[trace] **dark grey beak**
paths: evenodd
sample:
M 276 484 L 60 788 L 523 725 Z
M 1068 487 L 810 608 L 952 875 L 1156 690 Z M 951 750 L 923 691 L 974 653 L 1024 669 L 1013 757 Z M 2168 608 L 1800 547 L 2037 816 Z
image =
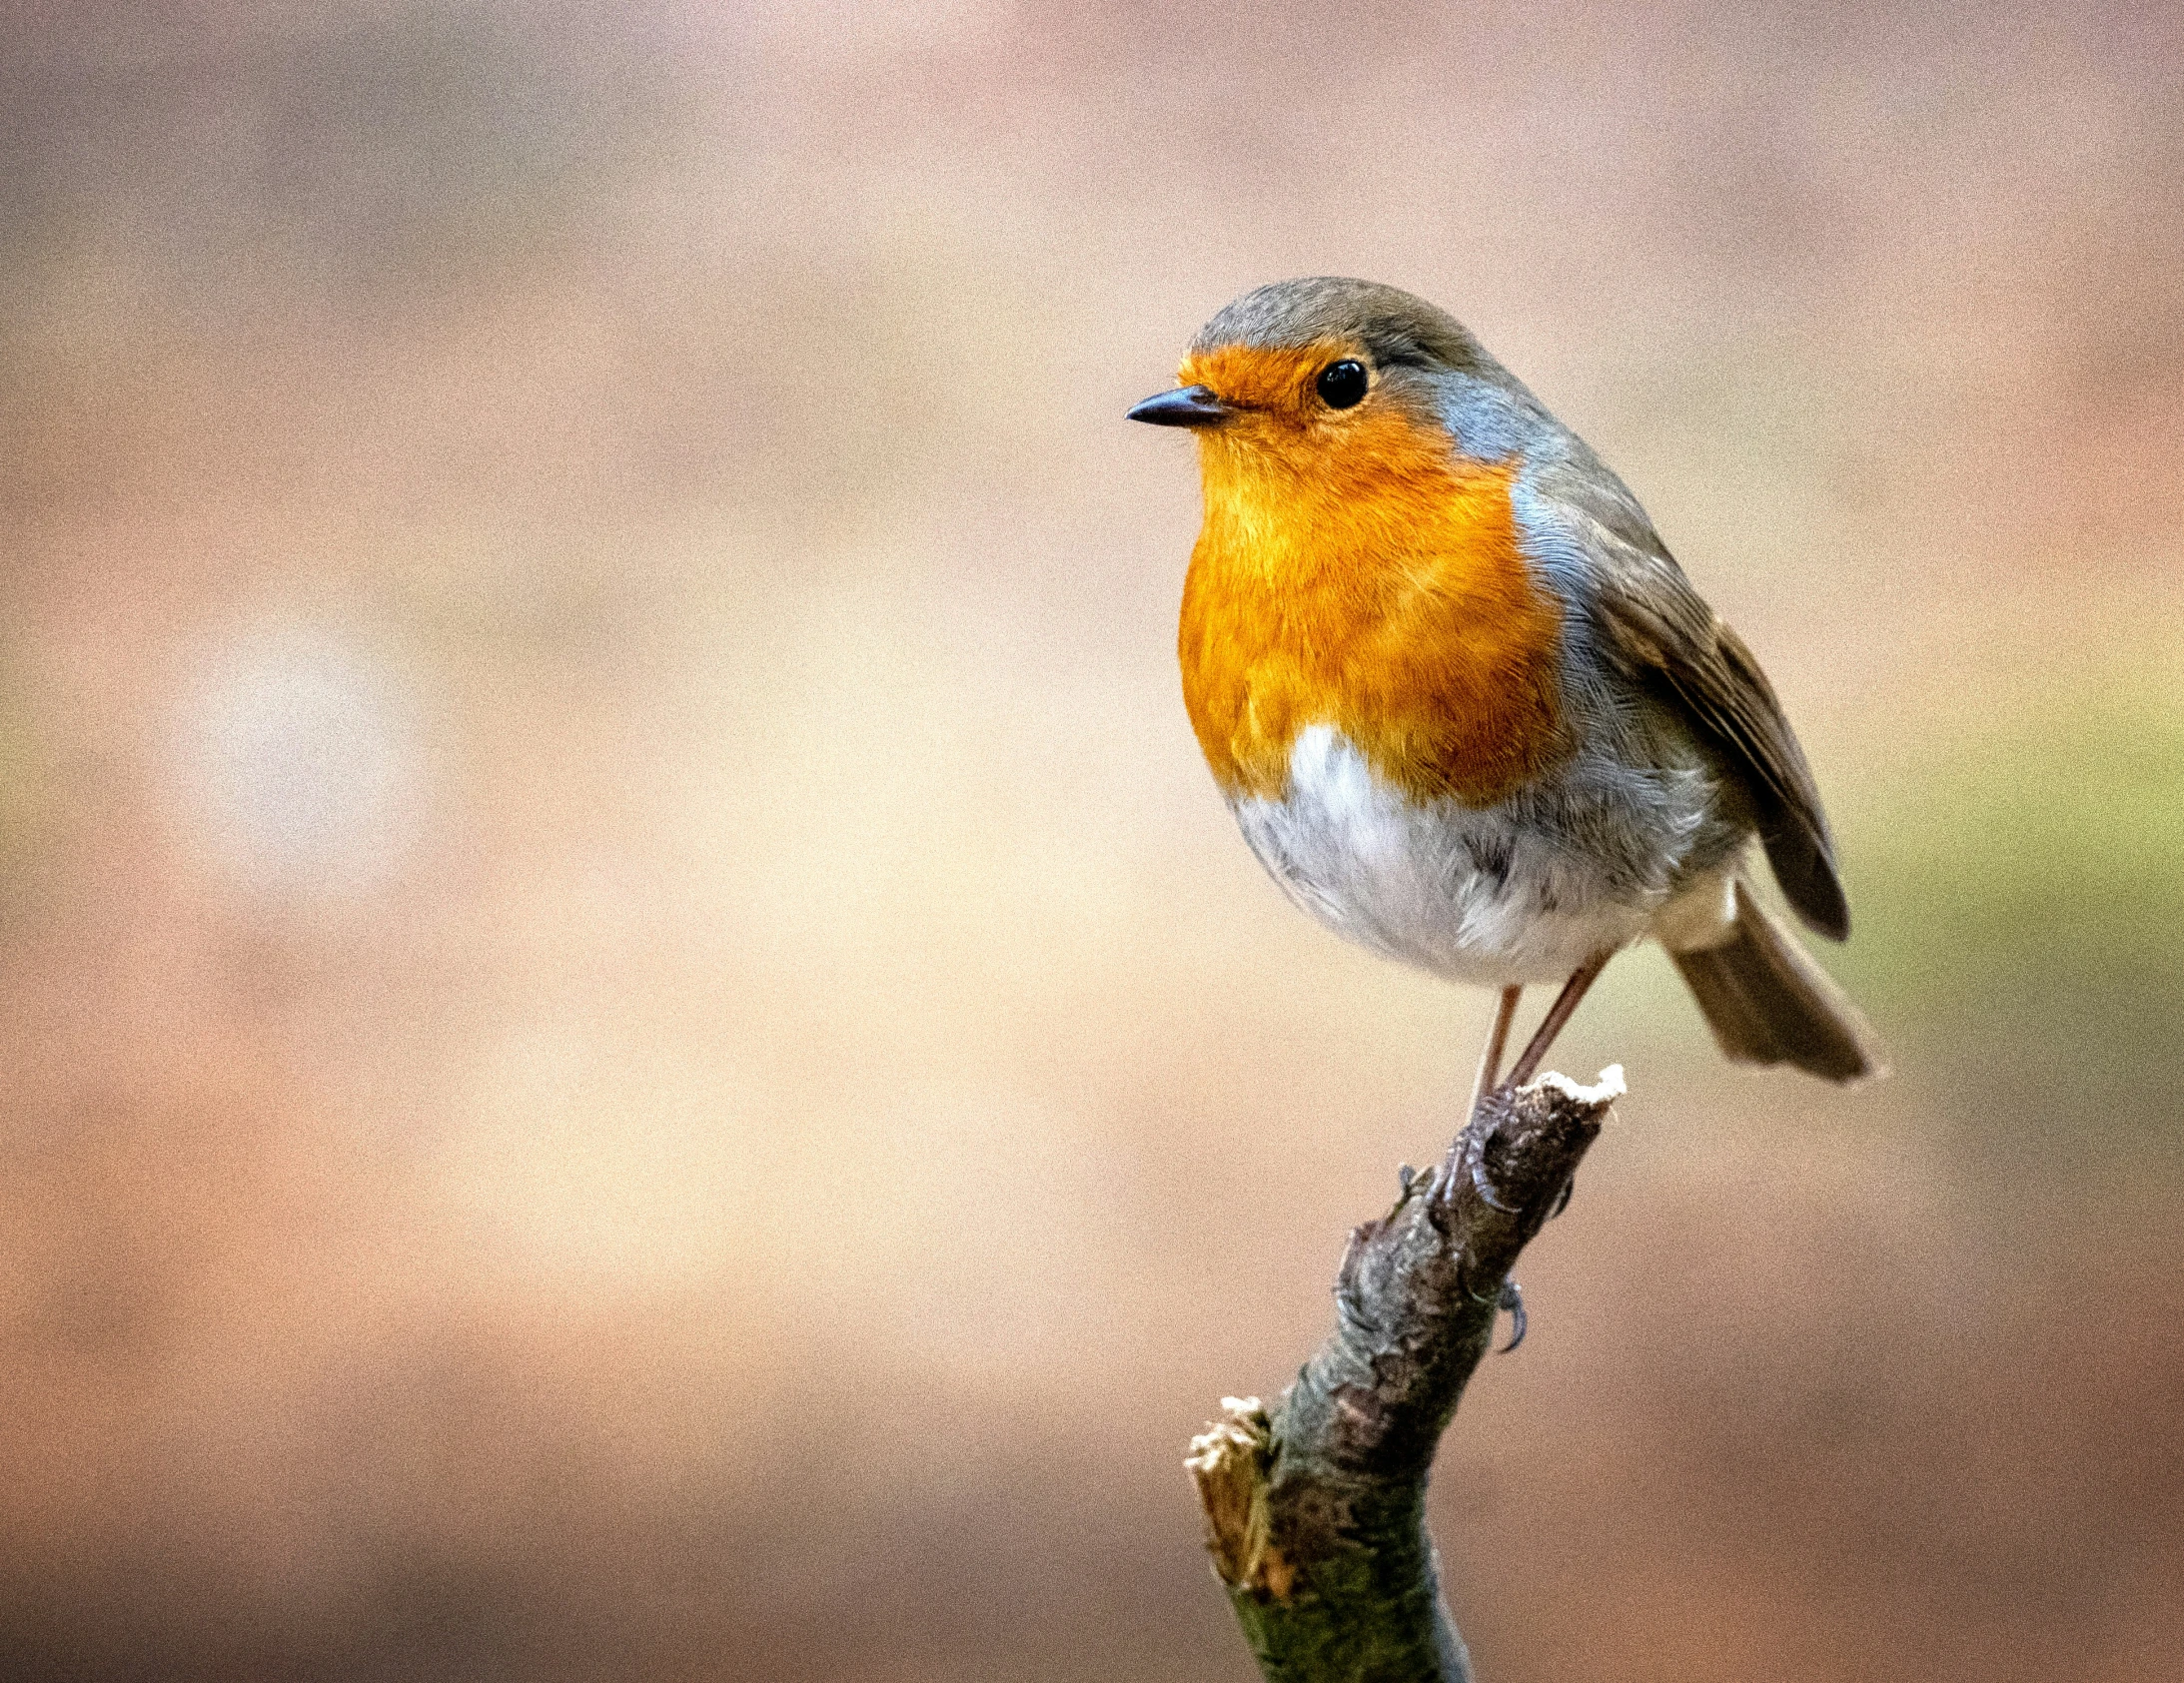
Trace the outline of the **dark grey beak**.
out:
M 1158 425 L 1197 427 L 1216 424 L 1235 413 L 1204 386 L 1192 386 L 1165 391 L 1143 401 L 1129 411 L 1126 419 Z

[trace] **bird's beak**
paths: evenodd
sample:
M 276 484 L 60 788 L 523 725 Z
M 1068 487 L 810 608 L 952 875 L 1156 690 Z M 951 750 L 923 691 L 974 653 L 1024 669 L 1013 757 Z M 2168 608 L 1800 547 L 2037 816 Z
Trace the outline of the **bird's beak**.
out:
M 1217 424 L 1236 412 L 1224 404 L 1203 384 L 1163 391 L 1139 403 L 1127 413 L 1127 419 L 1152 424 L 1170 426 L 1203 427 Z

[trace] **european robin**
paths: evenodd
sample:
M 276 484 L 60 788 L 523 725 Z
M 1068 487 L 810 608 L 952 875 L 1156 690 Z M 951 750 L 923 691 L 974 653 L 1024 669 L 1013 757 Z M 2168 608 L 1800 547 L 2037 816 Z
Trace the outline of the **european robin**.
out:
M 1185 583 L 1179 639 L 1184 695 L 1199 744 L 1251 848 L 1292 900 L 1340 934 L 1445 977 L 1502 991 L 1477 1090 L 1492 1087 L 1523 987 L 1556 982 L 1562 991 L 1507 1079 L 1527 1081 L 1612 955 L 1648 935 L 1662 942 L 1728 1058 L 1850 1081 L 1882 1073 L 1881 1047 L 1855 1008 L 1751 890 L 1746 855 L 1755 836 L 1789 905 L 1809 928 L 1840 941 L 1849 929 L 1829 831 L 1805 757 L 1756 659 L 1691 587 L 1629 487 L 1455 320 L 1435 306 L 1390 287 L 1346 279 L 1302 279 L 1260 287 L 1223 308 L 1196 337 L 1174 388 L 1144 401 L 1129 418 L 1197 433 L 1205 512 Z

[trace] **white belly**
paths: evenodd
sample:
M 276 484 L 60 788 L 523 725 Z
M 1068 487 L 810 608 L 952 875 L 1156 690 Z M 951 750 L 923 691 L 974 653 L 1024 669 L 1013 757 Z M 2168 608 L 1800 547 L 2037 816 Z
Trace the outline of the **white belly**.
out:
M 1493 987 L 1563 981 L 1593 955 L 1622 948 L 1644 934 L 1679 882 L 1684 852 L 1704 819 L 1711 787 L 1695 772 L 1629 774 L 1608 766 L 1580 767 L 1549 790 L 1481 810 L 1447 799 L 1421 804 L 1377 778 L 1363 756 L 1332 728 L 1320 724 L 1301 732 L 1292 749 L 1289 788 L 1283 800 L 1249 798 L 1233 803 L 1237 819 L 1254 852 L 1295 902 L 1345 937 L 1453 980 Z

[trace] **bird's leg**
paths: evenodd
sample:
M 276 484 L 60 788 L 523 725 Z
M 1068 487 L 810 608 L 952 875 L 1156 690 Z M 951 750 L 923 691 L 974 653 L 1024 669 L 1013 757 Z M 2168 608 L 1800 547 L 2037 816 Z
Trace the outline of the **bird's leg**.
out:
M 1605 951 L 1587 962 L 1568 981 L 1504 1083 L 1497 1090 L 1518 1088 L 1533 1077 L 1554 1041 L 1613 954 Z M 1469 1161 L 1469 1175 L 1475 1189 L 1490 1208 L 1514 1214 L 1514 1207 L 1504 1202 L 1487 1172 L 1483 1140 Z M 1500 1040 L 1506 1035 L 1506 1026 L 1498 1019 L 1496 1041 L 1489 1046 L 1498 1062 Z M 1505 992 L 1505 1012 L 1514 1012 L 1514 989 Z M 1553 1214 L 1560 1214 L 1560 1205 L 1567 1202 L 1567 1188 Z
M 1570 978 L 1511 1072 L 1507 1085 L 1513 1088 L 1521 1086 L 1533 1077 L 1552 1045 L 1608 962 L 1613 953 L 1604 952 L 1589 960 Z
M 1476 1113 L 1482 1097 L 1495 1086 L 1501 1062 L 1522 992 L 1522 985 L 1502 989 L 1495 1019 L 1476 1077 L 1466 1114 L 1468 1118 Z
M 1476 1077 L 1467 1119 L 1475 1118 L 1484 1095 L 1496 1089 L 1500 1066 L 1523 989 L 1521 985 L 1502 990 L 1489 1040 Z M 1474 1187 L 1490 1207 L 1507 1213 L 1512 1208 L 1503 1203 L 1486 1175 L 1483 1154 L 1471 1156 L 1469 1172 Z

